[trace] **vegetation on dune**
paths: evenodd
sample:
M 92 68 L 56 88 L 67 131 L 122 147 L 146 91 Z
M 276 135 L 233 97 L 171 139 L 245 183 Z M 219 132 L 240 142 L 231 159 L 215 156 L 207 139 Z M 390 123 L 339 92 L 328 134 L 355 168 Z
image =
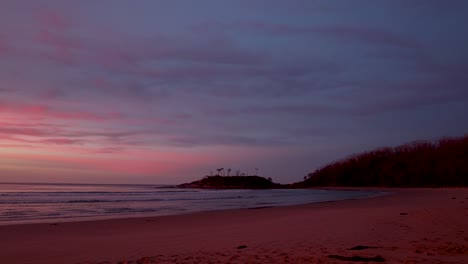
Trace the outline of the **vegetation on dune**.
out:
M 260 189 L 264 189 L 279 188 L 283 185 L 276 183 L 272 182 L 271 178 L 265 178 L 258 176 L 221 176 L 217 175 L 215 176 L 207 176 L 200 180 L 180 185 L 177 187 L 188 188 L 222 188 L 231 189 L 235 188 Z
M 368 186 L 391 187 L 435 187 L 468 186 L 468 136 L 455 139 L 443 139 L 436 142 L 423 141 L 415 142 L 392 148 L 382 148 L 372 151 L 352 156 L 321 168 L 307 175 L 304 181 L 290 185 L 297 188 L 321 186 Z
M 259 169 L 255 167 L 255 175 L 248 175 L 240 170 L 233 170 L 229 168 L 225 170 L 224 168 L 216 168 L 217 174 L 213 176 L 213 171 L 211 171 L 209 176 L 205 176 L 203 179 L 189 183 L 180 184 L 176 187 L 183 188 L 197 188 L 220 189 L 269 189 L 282 188 L 285 186 L 277 183 L 274 183 L 270 177 L 266 178 L 258 176 Z M 230 176 L 232 171 L 234 176 Z

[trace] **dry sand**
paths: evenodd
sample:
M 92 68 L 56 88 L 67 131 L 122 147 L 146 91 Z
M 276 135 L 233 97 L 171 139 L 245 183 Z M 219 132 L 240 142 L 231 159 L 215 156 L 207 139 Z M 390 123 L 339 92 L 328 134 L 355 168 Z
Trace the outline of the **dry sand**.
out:
M 173 216 L 62 223 L 0 226 L 0 263 L 211 263 L 352 263 L 343 258 L 355 256 L 377 260 L 387 263 L 468 263 L 468 189 L 391 189 L 392 195 L 367 199 L 273 208 L 218 211 Z M 361 250 L 347 250 L 356 246 L 368 246 L 377 247 Z

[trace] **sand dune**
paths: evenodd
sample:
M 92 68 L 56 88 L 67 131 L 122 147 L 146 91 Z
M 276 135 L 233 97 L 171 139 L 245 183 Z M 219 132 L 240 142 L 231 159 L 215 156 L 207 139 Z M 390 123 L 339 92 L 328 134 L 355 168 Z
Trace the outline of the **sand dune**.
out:
M 371 261 L 389 263 L 468 263 L 468 189 L 392 189 L 393 194 L 375 198 L 275 208 L 232 210 L 196 213 L 187 215 L 49 224 L 40 224 L 0 226 L 0 263 L 210 263 L 365 263 L 359 261 Z

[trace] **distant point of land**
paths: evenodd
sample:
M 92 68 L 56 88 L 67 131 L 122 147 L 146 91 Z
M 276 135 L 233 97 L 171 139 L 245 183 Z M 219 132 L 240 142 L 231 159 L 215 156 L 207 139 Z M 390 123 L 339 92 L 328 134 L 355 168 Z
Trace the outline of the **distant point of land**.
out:
M 272 189 L 281 188 L 284 186 L 274 182 L 270 179 L 258 176 L 220 176 L 207 176 L 200 180 L 189 183 L 182 184 L 177 186 L 179 188 L 194 188 L 217 189 Z

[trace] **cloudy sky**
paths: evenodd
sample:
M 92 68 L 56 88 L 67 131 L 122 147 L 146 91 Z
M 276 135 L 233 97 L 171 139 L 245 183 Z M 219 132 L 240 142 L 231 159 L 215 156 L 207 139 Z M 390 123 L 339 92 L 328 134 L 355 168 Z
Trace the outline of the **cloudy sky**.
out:
M 381 146 L 391 146 L 420 139 L 462 136 L 468 132 L 468 1 L 401 0 L 303 1 L 249 0 L 223 1 L 215 0 L 119 1 L 45 1 L 1 0 L 0 5 L 0 182 L 173 183 L 197 179 L 217 167 L 236 168 L 252 173 L 258 167 L 260 174 L 280 182 L 297 182 L 307 173 L 327 163 L 358 152 Z

